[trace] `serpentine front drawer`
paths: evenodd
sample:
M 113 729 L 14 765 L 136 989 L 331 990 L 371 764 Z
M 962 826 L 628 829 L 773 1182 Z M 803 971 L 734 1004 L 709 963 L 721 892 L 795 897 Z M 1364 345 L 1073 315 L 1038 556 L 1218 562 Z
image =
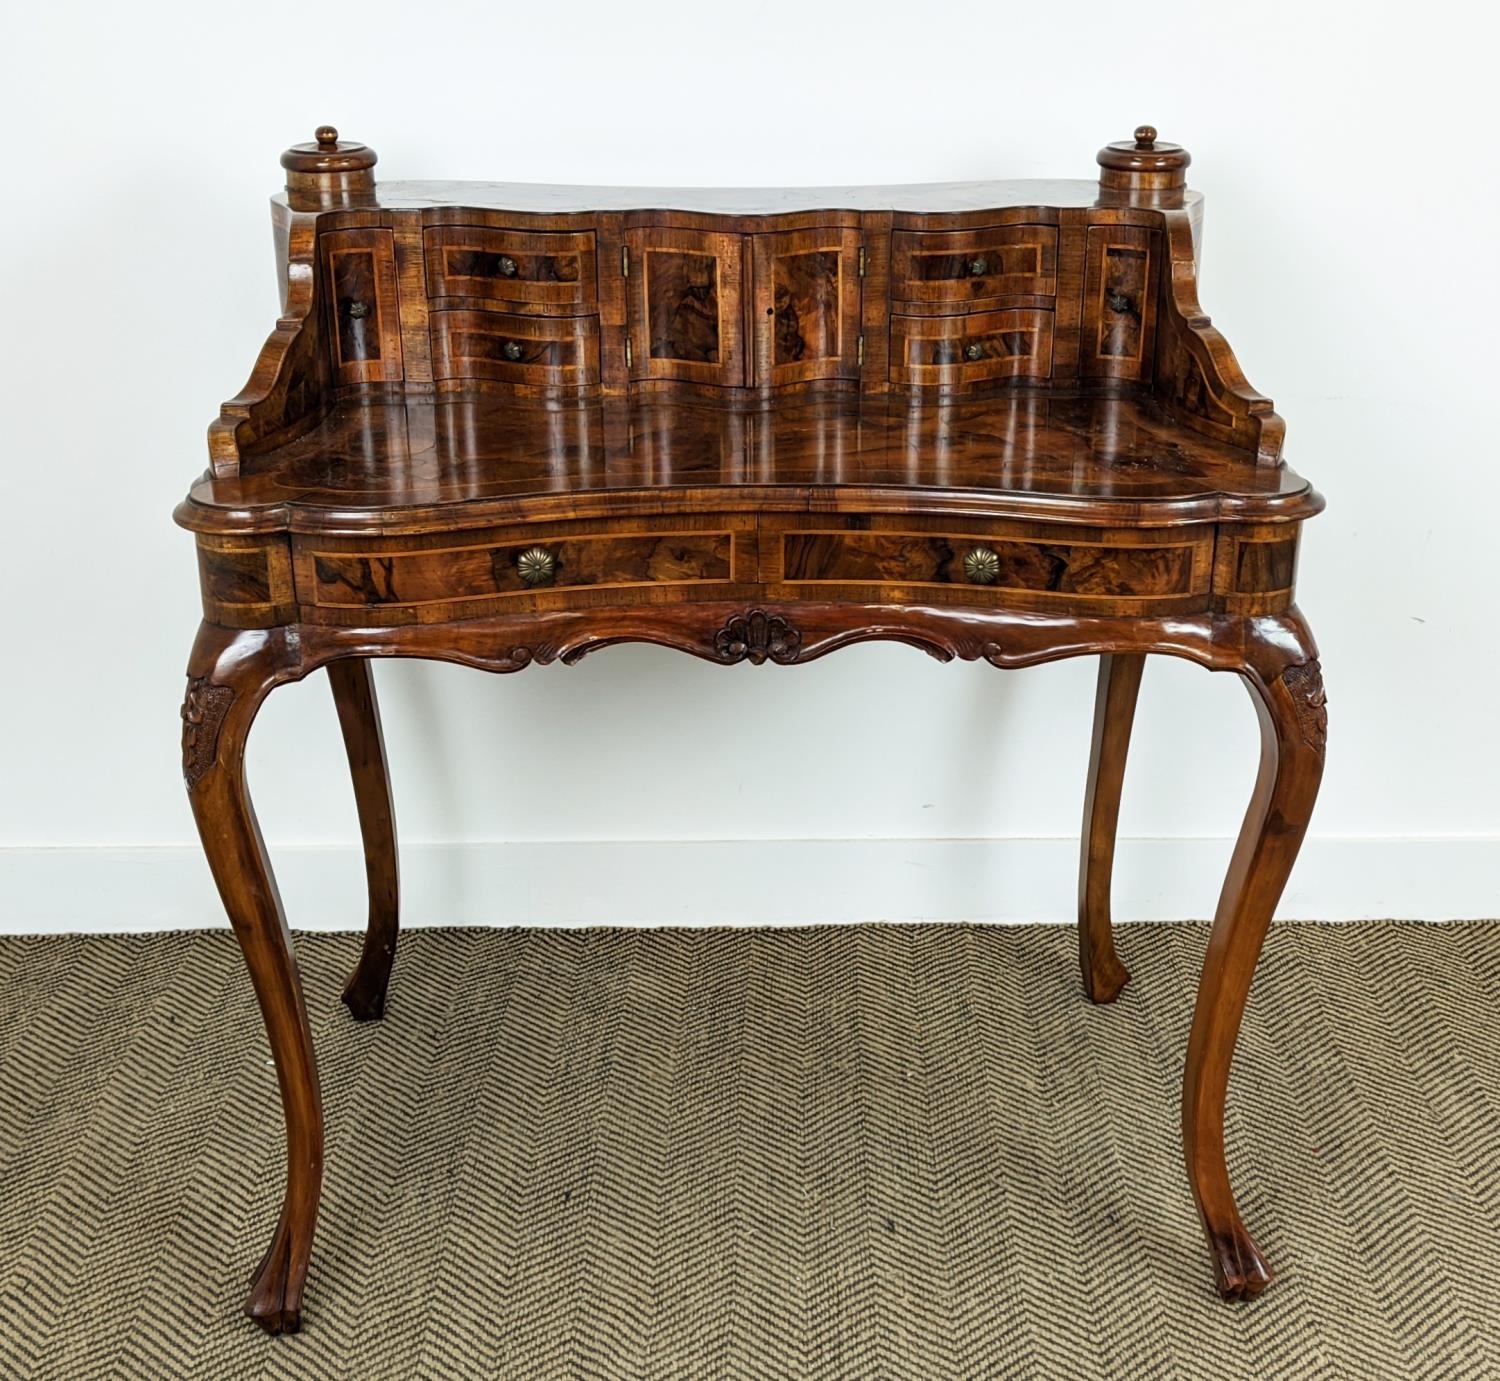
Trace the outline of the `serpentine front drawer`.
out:
M 587 387 L 597 385 L 600 377 L 599 333 L 597 317 L 546 317 L 478 310 L 433 311 L 431 318 L 434 378 L 440 382 L 486 380 L 539 390 L 561 386 Z
M 298 603 L 309 620 L 345 624 L 399 624 L 624 602 L 652 603 L 687 598 L 732 598 L 754 583 L 757 564 L 756 520 L 753 514 L 558 522 L 413 537 L 298 537 L 293 539 L 293 569 Z
M 461 297 L 559 313 L 587 313 L 596 310 L 596 263 L 593 233 L 547 233 L 495 227 L 445 225 L 426 229 L 424 236 L 427 289 L 430 298 Z
M 896 301 L 944 304 L 951 311 L 977 300 L 1006 296 L 1054 296 L 1056 288 L 1057 227 L 1039 225 L 1011 225 L 953 232 L 894 232 L 892 242 L 891 298 Z
M 1204 608 L 1210 599 L 1215 535 L 1212 524 L 1172 528 L 1116 530 L 1026 522 L 972 522 L 893 515 L 796 515 L 787 519 L 768 515 L 762 519 L 762 569 L 773 596 L 807 599 L 826 591 L 826 598 L 917 603 L 1004 605 L 1011 608 L 1070 609 L 1092 613 L 1164 614 Z
M 957 316 L 921 317 L 895 315 L 891 317 L 890 378 L 894 383 L 951 389 L 987 380 L 1026 377 L 1046 378 L 1052 369 L 1053 313 L 1049 310 L 1013 309 Z

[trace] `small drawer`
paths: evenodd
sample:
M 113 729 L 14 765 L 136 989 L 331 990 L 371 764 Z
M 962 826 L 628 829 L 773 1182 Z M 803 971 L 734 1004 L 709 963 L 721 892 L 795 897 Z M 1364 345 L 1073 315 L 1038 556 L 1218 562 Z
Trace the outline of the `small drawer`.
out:
M 351 616 L 377 623 L 417 622 L 481 616 L 511 608 L 559 608 L 599 602 L 598 591 L 637 589 L 644 600 L 659 602 L 727 588 L 754 578 L 757 559 L 754 515 L 699 515 L 514 526 L 469 532 L 408 537 L 299 537 L 292 543 L 297 599 L 309 614 L 332 622 Z
M 1054 296 L 1056 289 L 1057 229 L 1052 226 L 1021 225 L 956 232 L 894 232 L 892 243 L 891 292 L 892 300 L 957 305 L 1000 296 Z
M 445 226 L 426 229 L 424 237 L 428 297 L 462 297 L 569 312 L 594 311 L 597 299 L 594 239 L 593 233 L 548 233 L 483 227 Z
M 891 317 L 891 381 L 911 385 L 957 387 L 989 380 L 1019 377 L 1047 377 L 1052 365 L 1053 313 L 1038 309 L 1013 309 L 952 317 Z
M 772 594 L 806 598 L 1002 603 L 1028 608 L 1068 607 L 1101 612 L 1169 612 L 1204 606 L 1211 588 L 1215 530 L 1209 525 L 1156 532 L 1056 526 L 1021 521 L 979 525 L 917 516 L 871 515 L 842 517 L 769 519 L 763 534 L 763 562 Z
M 594 317 L 541 317 L 483 311 L 437 311 L 431 314 L 434 377 L 439 381 L 481 379 L 542 388 L 580 388 L 597 384 L 600 378 L 598 318 Z

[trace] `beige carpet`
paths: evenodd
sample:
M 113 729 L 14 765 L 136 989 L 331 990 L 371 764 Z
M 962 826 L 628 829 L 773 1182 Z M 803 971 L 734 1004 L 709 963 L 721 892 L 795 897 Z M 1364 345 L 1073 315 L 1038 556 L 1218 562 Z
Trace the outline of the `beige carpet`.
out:
M 357 1027 L 336 1000 L 356 936 L 300 939 L 330 1122 L 325 1198 L 301 1336 L 268 1340 L 237 1313 L 246 1278 L 265 1245 L 279 1203 L 282 1151 L 275 1083 L 250 991 L 228 934 L 0 940 L 0 1377 L 939 1378 L 1476 1378 L 1500 1373 L 1500 925 L 1276 925 L 1257 983 L 1231 1094 L 1230 1157 L 1246 1216 L 1281 1273 L 1271 1292 L 1249 1306 L 1218 1302 L 1178 1157 L 1178 1081 L 1204 927 L 1126 927 L 1120 948 L 1136 978 L 1115 1007 L 1093 1009 L 1081 998 L 1068 928 L 870 927 L 769 932 L 417 931 L 404 937 L 386 1022 Z

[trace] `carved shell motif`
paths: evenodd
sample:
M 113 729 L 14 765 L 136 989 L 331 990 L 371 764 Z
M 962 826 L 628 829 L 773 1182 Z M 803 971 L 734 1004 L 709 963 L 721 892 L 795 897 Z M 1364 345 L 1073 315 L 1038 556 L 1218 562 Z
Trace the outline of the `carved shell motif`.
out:
M 791 663 L 797 659 L 802 636 L 784 617 L 753 609 L 746 614 L 732 616 L 716 636 L 714 645 L 717 656 L 726 663 L 736 663 L 747 659 L 754 665 L 761 665 L 768 659 L 779 664 Z

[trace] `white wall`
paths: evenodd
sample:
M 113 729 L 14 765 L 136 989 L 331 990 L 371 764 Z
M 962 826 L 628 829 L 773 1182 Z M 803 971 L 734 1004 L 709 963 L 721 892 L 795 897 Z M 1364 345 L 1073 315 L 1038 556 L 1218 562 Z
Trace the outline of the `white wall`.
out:
M 1194 153 L 1190 181 L 1208 195 L 1203 302 L 1289 423 L 1287 455 L 1330 499 L 1304 541 L 1301 599 L 1321 642 L 1332 716 L 1327 782 L 1288 914 L 1500 914 L 1500 762 L 1491 586 L 1500 483 L 1491 413 L 1497 275 L 1493 89 L 1486 51 L 1460 5 L 1262 3 L 1251 10 L 1170 0 L 1150 7 L 845 4 L 426 4 L 148 3 L 28 6 L 7 16 L 0 90 L 8 169 L 3 234 L 0 587 L 7 602 L 0 681 L 0 850 L 126 848 L 127 853 L 0 853 L 0 929 L 216 921 L 201 867 L 184 851 L 194 837 L 179 778 L 177 705 L 197 611 L 192 543 L 168 515 L 205 460 L 204 426 L 241 383 L 276 312 L 266 197 L 280 185 L 279 151 L 326 120 L 380 151 L 378 176 L 665 183 L 882 181 L 1095 173 L 1093 151 L 1147 119 Z M 1073 884 L 1061 845 L 1014 846 L 997 888 L 941 888 L 924 904 L 889 889 L 922 840 L 1073 835 L 1080 809 L 1094 666 L 1082 661 L 1008 675 L 885 646 L 860 648 L 803 668 L 721 669 L 642 647 L 506 678 L 414 663 L 378 669 L 405 841 L 891 840 L 851 874 L 832 845 L 795 889 L 777 880 L 786 850 L 748 844 L 691 899 L 712 919 L 716 891 L 783 894 L 773 919 L 940 912 L 1067 915 Z M 1252 712 L 1234 682 L 1164 659 L 1147 671 L 1121 833 L 1150 839 L 1159 867 L 1121 877 L 1121 915 L 1207 914 L 1202 859 L 1221 867 L 1252 779 Z M 252 780 L 271 844 L 350 844 L 356 833 L 331 702 L 322 677 L 273 695 L 257 729 Z M 564 919 L 545 884 L 519 894 L 446 876 L 412 918 Z M 675 916 L 671 874 L 709 857 L 687 847 L 641 854 L 629 910 Z

